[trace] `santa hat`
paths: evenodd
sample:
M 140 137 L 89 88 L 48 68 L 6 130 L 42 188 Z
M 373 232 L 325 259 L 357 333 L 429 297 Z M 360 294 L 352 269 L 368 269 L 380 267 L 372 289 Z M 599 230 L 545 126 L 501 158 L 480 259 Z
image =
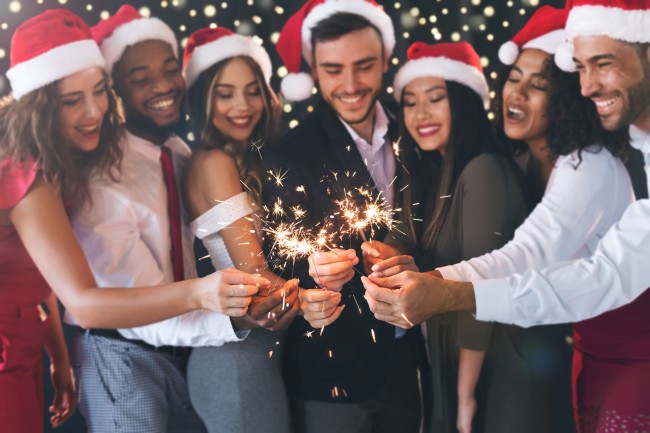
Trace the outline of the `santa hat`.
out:
M 201 29 L 190 35 L 186 44 L 183 59 L 183 71 L 188 88 L 192 86 L 201 74 L 215 64 L 226 59 L 238 56 L 247 56 L 254 60 L 260 67 L 268 84 L 272 75 L 272 65 L 268 54 L 265 49 L 251 38 L 239 35 L 226 28 L 218 27 Z
M 106 61 L 108 72 L 111 73 L 114 65 L 121 57 L 123 53 L 128 47 L 147 40 L 162 40 L 171 46 L 175 56 L 178 57 L 178 44 L 173 30 L 160 19 L 143 17 L 134 7 L 125 3 L 113 16 L 100 22 L 91 28 L 92 35 L 99 45 Z
M 478 94 L 483 101 L 487 110 L 489 106 L 489 89 L 484 75 L 479 56 L 468 42 L 442 43 L 431 45 L 420 42 L 416 42 L 410 46 L 407 52 L 407 61 L 400 69 L 396 75 L 394 82 L 394 96 L 397 100 L 401 99 L 403 88 L 414 79 L 425 77 L 438 77 L 448 81 L 455 81 L 468 87 Z
M 76 15 L 66 10 L 58 9 L 47 11 L 28 20 L 17 28 L 12 38 L 10 68 L 6 74 L 11 84 L 14 97 L 18 99 L 30 92 L 70 75 L 91 67 L 104 67 L 104 60 L 98 47 L 92 37 L 90 30 L 83 20 Z
M 562 69 L 570 72 L 575 71 L 575 65 L 573 61 L 573 38 L 581 36 L 605 36 L 618 40 L 630 43 L 650 43 L 650 0 L 567 0 L 566 9 L 570 9 L 565 29 L 566 35 L 566 41 L 557 52 L 555 58 L 556 64 Z
M 312 54 L 311 37 L 312 29 L 323 20 L 339 13 L 346 13 L 358 15 L 366 19 L 381 32 L 386 57 L 391 57 L 395 44 L 395 35 L 392 21 L 380 5 L 373 0 L 308 0 L 299 11 L 289 18 L 282 30 L 276 48 L 289 73 L 283 80 L 281 84 L 282 93 L 285 98 L 296 101 L 306 99 L 312 94 L 313 80 L 309 74 L 301 71 L 301 55 L 311 68 Z
M 512 39 L 501 46 L 498 53 L 500 61 L 506 65 L 512 65 L 516 60 L 521 50 L 529 48 L 539 49 L 549 54 L 553 55 L 564 40 L 564 28 L 567 18 L 568 10 L 554 8 L 550 6 L 543 6 L 536 11 L 525 25 Z

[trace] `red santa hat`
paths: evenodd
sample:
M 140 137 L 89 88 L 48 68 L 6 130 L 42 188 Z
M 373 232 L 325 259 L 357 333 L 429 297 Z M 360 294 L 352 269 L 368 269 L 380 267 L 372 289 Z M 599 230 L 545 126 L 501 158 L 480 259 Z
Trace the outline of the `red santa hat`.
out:
M 564 28 L 567 18 L 568 10 L 554 8 L 550 6 L 542 6 L 531 17 L 522 29 L 509 41 L 505 43 L 500 47 L 498 55 L 501 62 L 507 65 L 512 65 L 516 60 L 521 50 L 529 48 L 539 49 L 549 54 L 554 55 L 559 46 L 565 41 Z
M 106 61 L 108 72 L 111 73 L 113 66 L 121 57 L 123 53 L 128 47 L 147 40 L 161 40 L 168 43 L 172 48 L 174 53 L 178 58 L 178 44 L 173 30 L 160 19 L 143 17 L 134 7 L 125 3 L 113 16 L 100 22 L 91 28 L 92 35 L 99 45 Z
M 282 81 L 281 86 L 283 97 L 295 101 L 306 99 L 312 94 L 313 80 L 309 74 L 301 71 L 301 55 L 306 61 L 311 68 L 312 57 L 311 34 L 314 27 L 323 20 L 339 13 L 346 13 L 359 15 L 366 19 L 381 32 L 386 57 L 391 56 L 395 45 L 395 37 L 394 28 L 391 20 L 380 5 L 373 0 L 308 0 L 299 11 L 289 18 L 282 30 L 276 48 L 289 73 Z
M 402 96 L 402 92 L 405 86 L 414 79 L 425 77 L 438 77 L 448 81 L 455 81 L 468 87 L 478 94 L 483 101 L 487 110 L 489 106 L 489 89 L 484 75 L 479 56 L 470 44 L 466 42 L 442 43 L 431 45 L 420 42 L 416 42 L 410 46 L 407 52 L 407 61 L 400 69 L 396 75 L 394 82 L 394 97 L 399 101 Z
M 618 40 L 631 43 L 650 43 L 650 0 L 567 0 L 566 8 L 570 10 L 565 28 L 566 36 L 566 41 L 557 52 L 555 58 L 556 64 L 562 69 L 570 72 L 575 71 L 575 65 L 573 61 L 573 39 L 580 36 L 605 36 Z
M 28 20 L 18 27 L 12 37 L 10 67 L 6 74 L 11 85 L 14 97 L 18 99 L 28 93 L 72 74 L 94 66 L 103 67 L 105 63 L 98 46 L 93 39 L 89 28 L 81 18 L 71 12 L 61 9 L 47 11 Z
M 226 59 L 238 56 L 247 56 L 254 60 L 260 67 L 268 84 L 272 75 L 272 65 L 268 54 L 265 49 L 251 38 L 239 35 L 226 28 L 218 27 L 216 28 L 203 28 L 190 35 L 186 44 L 183 59 L 183 71 L 188 88 L 192 86 L 201 74 L 215 64 Z

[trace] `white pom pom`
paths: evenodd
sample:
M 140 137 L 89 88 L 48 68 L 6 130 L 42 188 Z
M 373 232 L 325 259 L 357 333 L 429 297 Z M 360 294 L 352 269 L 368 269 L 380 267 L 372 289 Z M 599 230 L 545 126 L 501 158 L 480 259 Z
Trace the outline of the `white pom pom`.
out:
M 293 73 L 289 74 L 282 80 L 281 85 L 282 96 L 288 100 L 293 101 L 301 101 L 306 99 L 311 96 L 314 83 L 310 75 L 306 73 L 303 72 L 295 74 Z
M 503 44 L 502 44 L 498 52 L 498 56 L 501 62 L 506 65 L 510 65 L 514 64 L 519 54 L 519 48 L 513 41 L 509 41 Z
M 576 70 L 575 62 L 573 60 L 573 53 L 574 51 L 572 42 L 566 41 L 560 45 L 556 51 L 554 58 L 556 65 L 562 70 L 566 72 L 575 72 Z

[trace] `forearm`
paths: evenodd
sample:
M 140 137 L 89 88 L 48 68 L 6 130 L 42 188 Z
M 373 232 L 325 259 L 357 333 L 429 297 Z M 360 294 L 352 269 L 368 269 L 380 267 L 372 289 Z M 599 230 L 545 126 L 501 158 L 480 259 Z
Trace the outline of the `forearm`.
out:
M 485 355 L 485 351 L 477 351 L 460 347 L 459 350 L 460 359 L 459 360 L 459 368 L 457 390 L 459 399 L 466 399 L 474 397 L 474 393 L 480 374 Z
M 194 310 L 204 308 L 210 288 L 199 279 L 194 279 L 165 285 L 131 288 L 88 288 L 78 290 L 61 298 L 62 302 L 75 318 L 80 325 L 85 328 L 123 328 L 134 327 L 156 322 Z
M 45 348 L 50 358 L 52 364 L 56 366 L 69 366 L 69 356 L 62 328 L 57 298 L 55 294 L 52 292 L 45 302 L 46 307 L 47 306 L 50 322 L 45 341 Z

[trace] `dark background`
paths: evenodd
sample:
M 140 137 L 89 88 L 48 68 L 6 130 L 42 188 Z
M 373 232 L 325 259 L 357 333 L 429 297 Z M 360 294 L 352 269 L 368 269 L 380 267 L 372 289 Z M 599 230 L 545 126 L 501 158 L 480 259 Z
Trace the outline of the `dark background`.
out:
M 397 43 L 385 83 L 388 92 L 395 72 L 404 61 L 406 50 L 411 43 L 418 41 L 430 43 L 462 40 L 470 42 L 483 58 L 483 64 L 489 84 L 493 84 L 501 68 L 496 55 L 499 47 L 516 33 L 539 5 L 548 4 L 559 7 L 565 3 L 561 0 L 377 0 L 394 20 Z M 274 49 L 274 44 L 285 21 L 302 5 L 304 1 L 278 0 L 234 0 L 214 1 L 192 0 L 135 0 L 130 3 L 140 9 L 141 13 L 161 18 L 174 29 L 182 46 L 190 34 L 197 29 L 211 25 L 225 26 L 242 34 L 254 36 L 259 39 L 269 52 L 274 65 L 273 88 L 277 90 L 284 69 Z M 10 63 L 10 41 L 16 27 L 29 18 L 50 8 L 66 8 L 78 14 L 92 26 L 103 17 L 114 13 L 124 2 L 109 0 L 0 0 L 0 96 L 9 93 L 9 87 L 5 75 Z M 308 113 L 313 100 L 295 104 L 284 103 L 285 123 L 292 127 Z M 77 415 L 56 431 L 63 433 L 77 433 L 86 432 L 81 416 Z M 45 407 L 49 407 L 52 397 L 49 381 L 46 377 Z

